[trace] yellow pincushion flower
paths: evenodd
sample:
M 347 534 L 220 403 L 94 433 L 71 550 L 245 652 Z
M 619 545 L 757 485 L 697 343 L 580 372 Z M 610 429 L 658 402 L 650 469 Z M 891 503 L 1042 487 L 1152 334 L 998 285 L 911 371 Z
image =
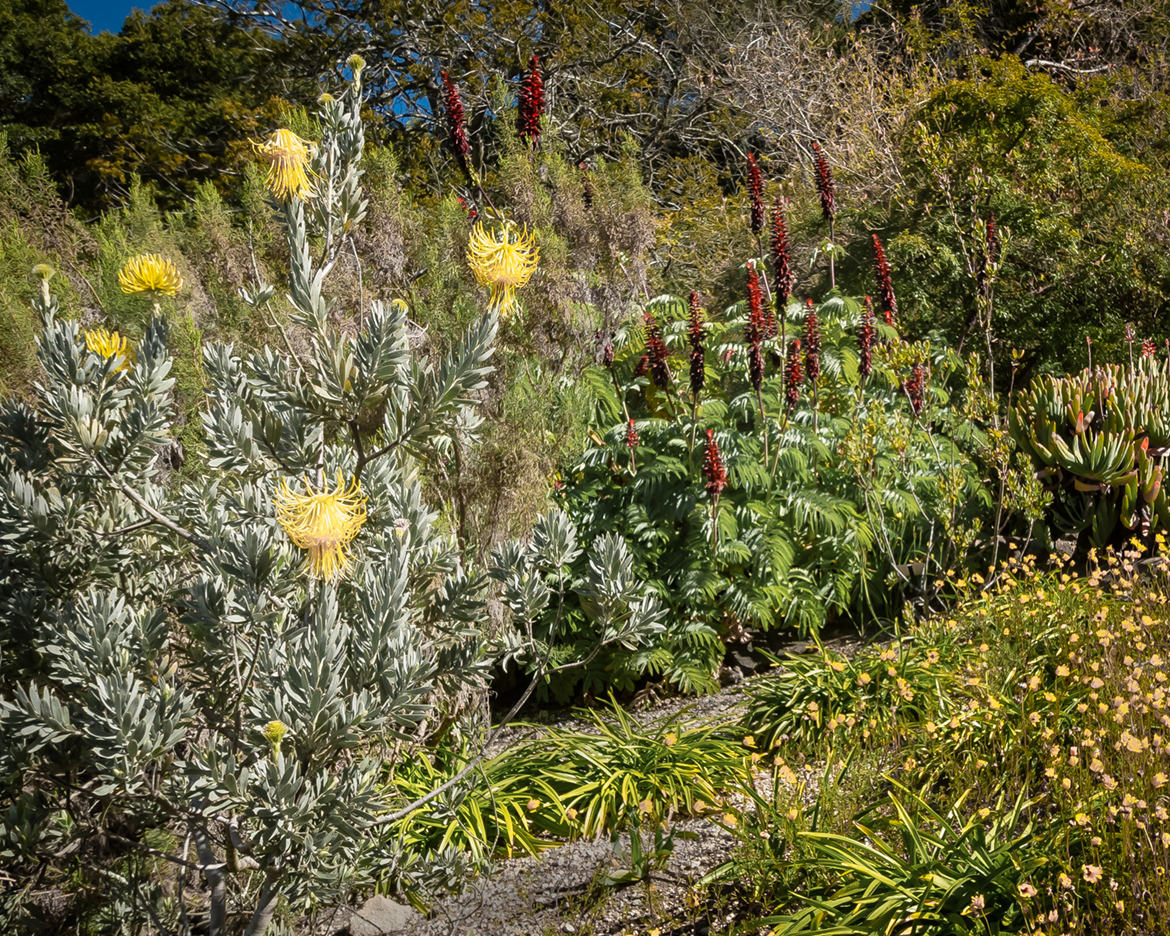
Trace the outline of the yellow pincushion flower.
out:
M 360 483 L 354 480 L 347 486 L 339 469 L 336 476 L 336 487 L 331 490 L 326 480 L 317 491 L 306 478 L 304 495 L 293 491 L 286 478 L 282 480 L 276 499 L 277 518 L 283 530 L 298 547 L 309 551 L 310 573 L 326 580 L 336 580 L 350 568 L 349 545 L 367 519 L 365 507 L 367 500 L 361 493 Z
M 472 230 L 469 242 L 467 258 L 470 267 L 478 282 L 491 289 L 490 310 L 505 316 L 515 305 L 515 291 L 528 283 L 538 264 L 539 252 L 533 235 L 528 232 L 526 227 L 518 230 L 508 221 L 501 229 L 490 230 L 481 221 Z
M 122 336 L 116 331 L 111 333 L 104 328 L 85 330 L 84 337 L 87 349 L 101 357 L 106 358 L 121 356 L 125 360 L 118 370 L 125 369 L 134 359 L 134 354 L 129 345 L 128 339 Z
M 316 195 L 309 179 L 307 168 L 313 145 L 285 129 L 278 129 L 270 134 L 264 144 L 253 144 L 255 149 L 269 164 L 266 182 L 273 196 L 279 200 L 286 201 L 295 197 L 305 201 Z
M 119 284 L 123 292 L 128 294 L 147 293 L 162 294 L 173 296 L 181 289 L 183 284 L 182 277 L 171 261 L 158 254 L 137 255 L 127 261 L 118 274 Z

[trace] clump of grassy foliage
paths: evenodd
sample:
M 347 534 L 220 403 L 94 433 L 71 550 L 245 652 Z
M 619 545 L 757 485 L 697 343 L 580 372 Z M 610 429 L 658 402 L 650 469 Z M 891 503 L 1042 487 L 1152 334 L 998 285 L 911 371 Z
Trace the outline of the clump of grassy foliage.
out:
M 758 798 L 737 824 L 743 846 L 721 877 L 753 874 L 753 888 L 775 933 L 920 931 L 925 932 L 1142 933 L 1156 931 L 1170 912 L 1166 870 L 1170 857 L 1170 755 L 1166 684 L 1170 676 L 1170 585 L 1163 565 L 1150 562 L 1136 539 L 1122 552 L 1091 553 L 1087 571 L 1078 572 L 1058 555 L 1046 571 L 1032 555 L 1017 555 L 981 576 L 949 578 L 959 602 L 955 613 L 909 627 L 898 642 L 845 661 L 832 654 L 794 665 L 756 690 L 745 728 L 776 745 L 777 796 Z M 828 755 L 849 747 L 857 760 L 835 776 L 812 810 L 792 806 L 785 758 Z M 860 678 L 886 664 L 896 692 Z

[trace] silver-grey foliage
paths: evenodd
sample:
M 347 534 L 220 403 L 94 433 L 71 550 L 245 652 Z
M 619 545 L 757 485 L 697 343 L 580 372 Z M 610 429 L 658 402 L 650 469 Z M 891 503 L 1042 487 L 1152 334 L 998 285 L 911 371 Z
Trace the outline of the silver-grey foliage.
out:
M 329 902 L 370 884 L 373 874 L 421 881 L 427 873 L 382 831 L 408 809 L 383 783 L 394 743 L 419 739 L 420 729 L 456 715 L 451 701 L 481 686 L 493 660 L 525 659 L 544 675 L 552 638 L 534 639 L 532 623 L 564 600 L 566 569 L 577 556 L 577 531 L 561 513 L 542 519 L 530 543 L 504 548 L 494 570 L 513 618 L 499 635 L 486 632 L 485 577 L 465 568 L 456 542 L 424 501 L 419 470 L 456 435 L 476 428 L 473 395 L 486 380 L 497 324 L 492 314 L 470 328 L 447 357 L 433 363 L 409 351 L 402 303 L 360 309 L 358 333 L 340 331 L 324 289 L 331 266 L 362 217 L 360 77 L 324 105 L 314 163 L 316 198 L 273 204 L 285 224 L 291 260 L 288 293 L 306 350 L 296 355 L 218 345 L 204 349 L 206 474 L 180 483 L 160 467 L 173 415 L 166 321 L 155 316 L 131 359 L 92 352 L 75 322 L 63 320 L 47 288 L 37 301 L 41 376 L 32 405 L 8 400 L 0 408 L 0 876 L 17 883 L 0 902 L 4 931 L 20 926 L 21 898 L 53 863 L 89 854 L 96 842 L 125 858 L 117 871 L 102 867 L 104 912 L 132 931 L 139 916 L 157 930 L 178 930 L 180 920 L 218 936 L 239 921 L 250 936 L 265 932 L 281 899 L 294 911 Z M 359 479 L 369 503 L 348 574 L 332 583 L 308 576 L 306 554 L 292 543 L 275 517 L 280 483 L 319 485 L 337 475 Z M 584 588 L 599 607 L 607 641 L 637 642 L 661 627 L 660 614 L 632 578 L 625 543 L 608 536 L 597 545 Z M 466 865 L 459 854 L 432 855 L 433 877 L 451 880 Z M 159 867 L 188 883 L 165 900 L 158 885 Z M 248 301 L 268 303 L 274 288 L 257 283 Z M 435 790 L 436 809 L 454 794 Z

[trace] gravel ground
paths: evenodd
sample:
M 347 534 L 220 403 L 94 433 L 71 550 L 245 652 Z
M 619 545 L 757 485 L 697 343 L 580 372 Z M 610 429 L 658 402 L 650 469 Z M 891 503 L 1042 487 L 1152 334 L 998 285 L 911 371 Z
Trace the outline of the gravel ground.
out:
M 460 895 L 449 897 L 435 904 L 430 918 L 404 931 L 409 936 L 529 936 L 559 933 L 605 936 L 630 933 L 639 936 L 657 928 L 662 936 L 703 936 L 725 929 L 734 919 L 725 913 L 687 905 L 695 882 L 729 858 L 735 838 L 715 822 L 700 818 L 678 820 L 676 829 L 694 834 L 694 838 L 676 838 L 674 850 L 664 868 L 653 874 L 648 885 L 639 883 L 604 893 L 596 883 L 606 871 L 622 869 L 609 839 L 577 840 L 540 855 L 501 861 L 494 874 L 474 882 Z M 682 714 L 684 723 L 714 724 L 738 720 L 748 699 L 743 682 L 702 698 L 670 698 L 634 714 L 643 724 Z M 813 797 L 819 773 L 811 768 L 798 774 L 805 798 Z M 530 726 L 518 728 L 500 739 L 501 744 L 532 736 L 540 730 Z M 761 772 L 756 779 L 756 791 L 766 797 L 772 793 L 771 772 Z M 583 731 L 592 729 L 588 724 L 567 717 L 555 726 Z M 628 849 L 628 837 L 623 835 L 622 846 Z
M 598 884 L 605 873 L 624 868 L 610 839 L 577 840 L 534 857 L 500 860 L 493 873 L 470 883 L 462 893 L 436 902 L 430 915 L 397 932 L 405 936 L 551 936 L 565 933 L 580 936 L 644 936 L 657 929 L 659 936 L 706 936 L 727 930 L 737 919 L 736 908 L 695 907 L 694 884 L 729 858 L 736 838 L 729 832 L 708 818 L 686 817 L 674 825 L 681 832 L 694 834 L 692 838 L 677 838 L 668 862 L 647 881 L 606 891 Z M 728 685 L 719 693 L 701 697 L 665 698 L 630 714 L 645 724 L 681 715 L 683 723 L 707 725 L 736 721 L 742 716 L 753 671 L 760 675 L 769 668 L 762 656 L 748 648 L 741 653 L 732 648 L 724 675 Z M 523 724 L 505 730 L 487 752 L 493 757 L 522 740 L 538 736 L 551 727 L 591 733 L 595 727 L 568 714 L 546 725 Z M 796 771 L 796 784 L 806 804 L 816 796 L 821 768 L 812 766 Z M 855 633 L 841 632 L 824 640 L 824 645 L 850 657 L 863 642 Z M 771 654 L 816 652 L 816 648 L 803 640 L 770 644 Z M 763 797 L 772 796 L 772 772 L 762 770 L 755 778 L 756 792 Z M 736 807 L 746 806 L 746 797 L 731 797 Z M 623 836 L 621 846 L 628 850 L 628 836 Z

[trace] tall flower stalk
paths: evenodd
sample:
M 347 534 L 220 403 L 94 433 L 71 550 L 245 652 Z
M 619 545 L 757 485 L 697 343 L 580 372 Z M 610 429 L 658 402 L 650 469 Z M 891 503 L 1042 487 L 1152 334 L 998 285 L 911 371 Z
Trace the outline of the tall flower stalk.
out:
M 884 248 L 877 234 L 873 234 L 873 263 L 880 305 L 884 319 L 887 325 L 894 327 L 898 309 L 897 302 L 892 283 L 891 268 Z
M 534 54 L 530 59 L 528 72 L 522 82 L 519 103 L 518 128 L 520 136 L 525 139 L 532 149 L 538 149 L 541 131 L 541 121 L 545 108 L 545 95 L 539 57 Z
M 464 109 L 458 87 L 445 70 L 440 72 L 443 89 L 446 122 L 450 143 L 458 165 L 472 185 L 477 181 L 471 167 L 469 139 L 467 133 Z
M 835 289 L 835 265 L 834 256 L 835 236 L 836 190 L 832 170 L 826 155 L 820 145 L 815 140 L 812 144 L 814 155 L 814 163 L 817 189 L 820 197 L 823 219 L 829 222 L 829 241 L 830 245 L 829 258 L 830 278 L 831 288 Z
M 691 291 L 689 302 L 689 325 L 688 332 L 690 343 L 690 367 L 689 372 L 692 401 L 690 452 L 694 451 L 697 424 L 697 409 L 699 397 L 705 383 L 705 351 L 703 343 L 705 335 L 705 325 L 697 291 Z
M 635 475 L 637 470 L 634 450 L 640 443 L 640 439 L 637 432 L 634 419 L 629 418 L 627 422 L 627 430 L 625 440 L 629 453 L 630 461 L 630 471 L 631 475 Z
M 708 429 L 707 434 L 704 461 L 702 471 L 706 484 L 706 491 L 712 502 L 712 523 L 714 543 L 718 546 L 718 530 L 717 517 L 718 505 L 721 493 L 727 484 L 727 473 L 725 463 L 714 436 L 714 429 Z
M 817 314 L 813 301 L 807 299 L 805 350 L 805 366 L 806 378 L 811 385 L 812 391 L 812 396 L 814 431 L 818 430 L 818 389 L 820 370 L 821 339 Z
M 777 197 L 772 218 L 771 244 L 775 309 L 775 315 L 779 322 L 779 331 L 782 347 L 787 347 L 786 332 L 786 310 L 792 291 L 795 279 L 791 260 L 791 242 L 784 212 L 784 204 L 781 198 Z
M 762 383 L 764 375 L 764 365 L 761 344 L 767 325 L 764 311 L 765 303 L 758 276 L 754 266 L 749 265 L 747 273 L 747 286 L 748 312 L 745 338 L 749 346 L 748 357 L 749 378 L 757 397 L 764 450 L 764 461 L 768 461 L 768 448 L 767 427 L 762 398 Z
M 872 371 L 873 352 L 876 336 L 874 325 L 874 315 L 871 297 L 865 296 L 858 335 L 859 355 L 859 373 L 861 377 L 861 389 L 863 390 L 865 382 Z

